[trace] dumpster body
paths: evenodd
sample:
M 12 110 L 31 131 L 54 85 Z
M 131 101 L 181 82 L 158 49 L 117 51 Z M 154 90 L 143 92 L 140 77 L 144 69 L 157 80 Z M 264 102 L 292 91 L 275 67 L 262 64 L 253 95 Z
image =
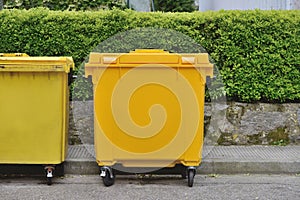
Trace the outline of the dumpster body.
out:
M 68 82 L 68 74 L 74 66 L 72 58 L 66 57 L 30 57 L 25 54 L 0 54 L 0 164 L 41 164 L 46 166 L 48 181 L 51 181 L 54 165 L 63 163 L 66 157 L 67 145 L 69 97 Z
M 106 53 L 90 53 L 89 63 L 85 65 L 86 76 L 91 75 L 94 87 L 94 110 L 95 114 L 94 131 L 96 160 L 101 169 L 104 185 L 113 185 L 113 171 L 111 167 L 119 164 L 128 168 L 133 167 L 158 168 L 163 167 L 172 168 L 179 164 L 187 167 L 187 171 L 182 172 L 189 178 L 189 186 L 192 186 L 195 170 L 201 161 L 203 140 L 204 112 L 204 101 L 206 76 L 213 76 L 213 68 L 208 59 L 208 55 L 204 53 L 196 54 L 175 54 L 160 50 L 136 50 L 129 53 L 120 54 Z

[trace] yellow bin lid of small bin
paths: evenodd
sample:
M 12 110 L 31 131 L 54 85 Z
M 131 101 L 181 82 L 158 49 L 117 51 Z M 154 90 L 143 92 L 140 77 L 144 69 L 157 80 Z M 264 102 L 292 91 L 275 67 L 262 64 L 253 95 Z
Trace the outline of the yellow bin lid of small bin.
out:
M 49 57 L 45 56 L 37 57 L 31 57 L 24 53 L 0 53 L 0 72 L 2 71 L 15 72 L 42 72 L 47 71 L 62 72 L 69 73 L 70 69 L 74 69 L 74 63 L 72 57 Z

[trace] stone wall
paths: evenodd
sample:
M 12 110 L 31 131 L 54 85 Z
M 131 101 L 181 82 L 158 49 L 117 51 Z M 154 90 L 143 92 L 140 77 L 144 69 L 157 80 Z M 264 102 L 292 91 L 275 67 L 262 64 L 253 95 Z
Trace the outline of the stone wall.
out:
M 206 109 L 205 120 L 205 126 L 206 142 L 211 144 L 216 143 L 222 145 L 249 145 L 253 144 L 258 145 L 277 145 L 300 144 L 300 104 L 270 104 L 262 103 L 250 104 L 234 102 L 230 102 L 225 104 L 213 104 L 209 103 L 205 105 Z
M 69 130 L 69 144 L 73 145 L 74 144 L 93 144 L 94 136 L 93 138 L 94 126 L 93 101 L 72 101 L 71 103 L 70 101 Z
M 270 104 L 262 103 L 250 104 L 234 102 L 223 103 L 225 104 L 215 103 L 205 103 L 205 110 L 204 120 L 205 126 L 205 143 L 212 145 L 216 144 L 223 145 L 260 145 L 277 145 L 300 144 L 300 104 Z M 69 144 L 93 144 L 93 101 L 87 101 L 83 102 L 79 101 L 74 101 L 70 103 L 70 116 L 69 139 Z

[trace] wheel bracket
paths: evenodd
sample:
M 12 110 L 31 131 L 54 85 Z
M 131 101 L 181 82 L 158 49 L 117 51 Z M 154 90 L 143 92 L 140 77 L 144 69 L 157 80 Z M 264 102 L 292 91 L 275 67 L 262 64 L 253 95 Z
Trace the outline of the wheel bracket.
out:
M 102 168 L 101 166 L 101 171 L 100 175 L 101 177 L 105 177 L 107 172 L 108 171 L 110 175 L 110 178 L 113 179 L 114 177 L 112 168 L 107 166 L 103 166 Z

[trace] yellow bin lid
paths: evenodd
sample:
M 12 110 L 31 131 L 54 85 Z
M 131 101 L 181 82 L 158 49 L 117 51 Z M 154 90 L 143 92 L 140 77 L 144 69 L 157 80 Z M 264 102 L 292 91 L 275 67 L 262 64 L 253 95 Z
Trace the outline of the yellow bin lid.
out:
M 142 64 L 161 64 L 166 65 L 170 67 L 181 68 L 188 68 L 193 67 L 198 69 L 204 76 L 208 76 L 213 77 L 213 64 L 209 63 L 209 58 L 207 53 L 182 54 L 174 53 L 170 53 L 161 49 L 136 49 L 135 51 L 131 51 L 128 53 L 101 53 L 91 52 L 89 58 L 89 62 L 85 64 L 85 74 L 87 78 L 90 75 L 94 76 L 95 69 L 99 68 L 114 67 L 123 68 L 130 67 L 137 67 Z
M 0 53 L 0 72 L 46 72 L 50 71 L 57 72 L 64 72 L 69 73 L 71 68 L 74 69 L 75 66 L 72 57 L 31 57 L 26 54 L 22 53 L 18 53 L 10 54 Z

